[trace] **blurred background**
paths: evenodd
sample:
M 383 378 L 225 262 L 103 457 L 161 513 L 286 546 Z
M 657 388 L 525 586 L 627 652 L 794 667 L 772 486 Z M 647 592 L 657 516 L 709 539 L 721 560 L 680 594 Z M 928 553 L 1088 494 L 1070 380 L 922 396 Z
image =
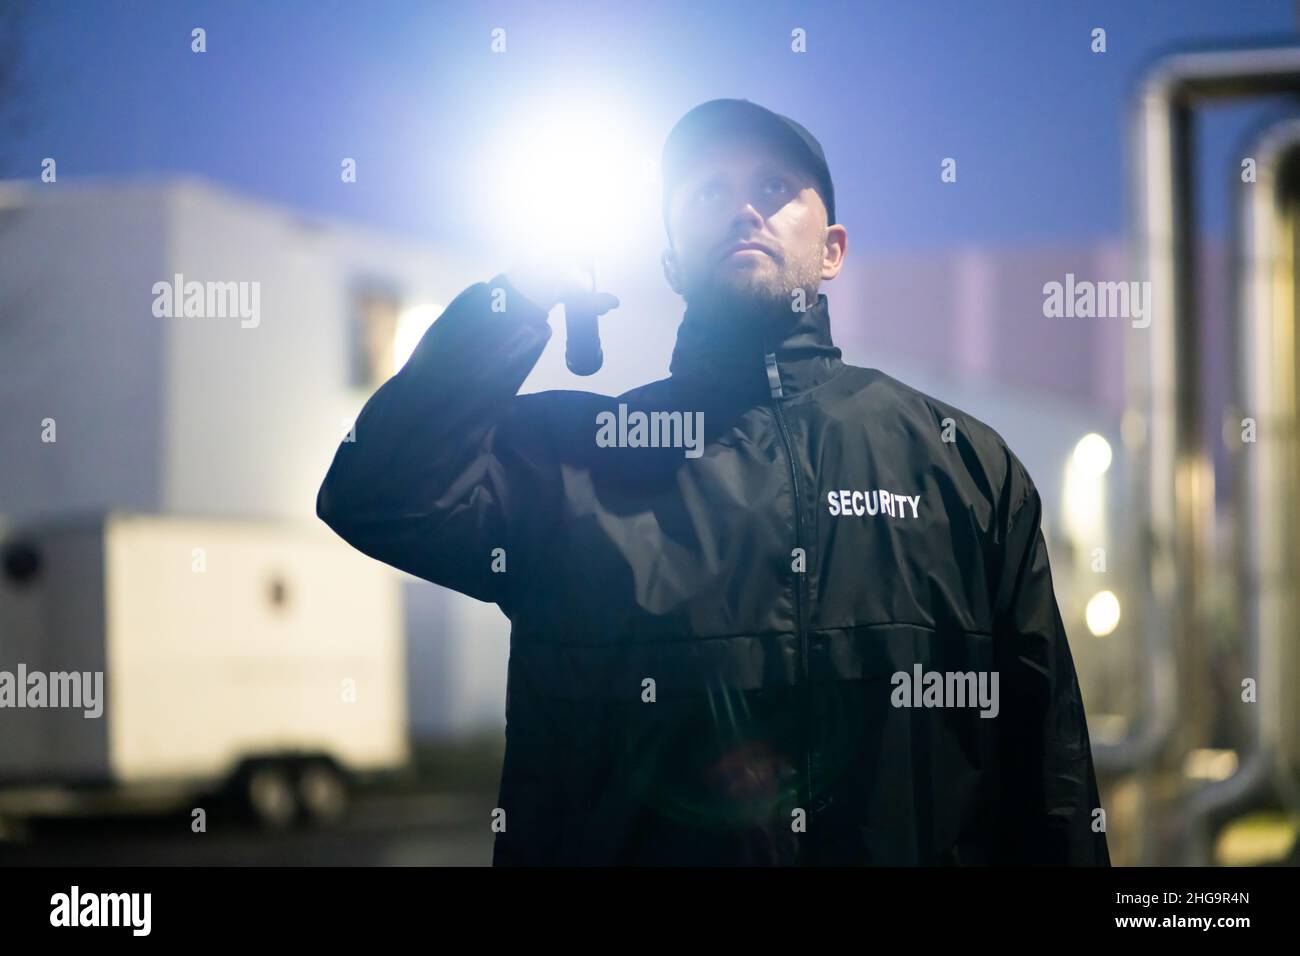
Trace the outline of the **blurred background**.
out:
M 528 248 L 576 233 L 594 244 L 598 282 L 623 302 L 601 325 L 606 364 L 589 380 L 568 373 L 557 333 L 524 388 L 618 392 L 665 375 L 682 308 L 661 274 L 658 157 L 667 130 L 690 106 L 718 96 L 745 97 L 800 120 L 825 146 L 849 240 L 845 271 L 823 288 L 844 360 L 884 371 L 991 424 L 1023 460 L 1041 491 L 1056 590 L 1083 688 L 1116 864 L 1293 865 L 1299 861 L 1300 511 L 1297 443 L 1296 212 L 1300 205 L 1300 9 L 1288 0 L 729 3 L 137 2 L 6 1 L 0 25 L 0 670 L 103 671 L 102 716 L 71 709 L 0 709 L 0 863 L 489 863 L 501 751 L 509 623 L 499 610 L 369 561 L 315 519 L 315 492 L 358 411 L 460 290 L 505 270 Z M 257 286 L 256 312 L 201 318 L 158 309 L 158 282 Z M 1048 284 L 1125 283 L 1135 294 L 1123 315 L 1048 314 Z M 591 215 L 571 222 L 554 207 L 578 190 Z

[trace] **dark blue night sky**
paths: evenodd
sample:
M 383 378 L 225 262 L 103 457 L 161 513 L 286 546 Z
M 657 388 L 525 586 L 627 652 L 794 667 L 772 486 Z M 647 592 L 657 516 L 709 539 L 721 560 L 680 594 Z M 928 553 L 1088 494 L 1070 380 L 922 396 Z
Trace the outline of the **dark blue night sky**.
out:
M 201 174 L 253 195 L 343 219 L 434 239 L 488 232 L 475 178 L 492 125 L 539 93 L 593 88 L 628 104 L 628 119 L 656 149 L 677 117 L 696 102 L 718 96 L 743 96 L 798 118 L 823 141 L 835 176 L 843 222 L 851 224 L 858 247 L 931 247 L 962 243 L 1086 240 L 1123 234 L 1127 199 L 1125 121 L 1130 94 L 1144 63 L 1173 44 L 1295 36 L 1296 10 L 1288 0 L 1180 0 L 786 3 L 737 2 L 577 3 L 304 2 L 50 1 L 35 4 L 25 59 L 33 126 L 4 149 L 4 176 L 37 178 L 42 156 L 58 157 L 60 180 L 90 175 Z M 1255 112 L 1225 109 L 1207 122 L 1206 174 L 1215 177 Z M 1218 228 L 1227 216 L 1220 179 L 1205 187 L 1205 221 Z M 337 175 L 340 156 L 358 158 L 359 182 L 344 188 Z M 960 162 L 956 189 L 940 184 L 937 164 L 947 155 Z M 789 33 L 796 25 L 808 31 L 808 54 L 789 53 Z M 508 30 L 509 54 L 490 53 L 490 30 Z M 207 29 L 208 53 L 190 52 L 190 29 Z M 1107 29 L 1108 53 L 1090 52 L 1090 30 Z

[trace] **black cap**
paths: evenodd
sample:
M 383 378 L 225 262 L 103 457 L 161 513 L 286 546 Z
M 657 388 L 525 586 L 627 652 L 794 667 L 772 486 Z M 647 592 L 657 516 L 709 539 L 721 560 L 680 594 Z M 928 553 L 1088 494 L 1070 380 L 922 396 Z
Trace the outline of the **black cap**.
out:
M 665 228 L 668 227 L 670 197 L 673 189 L 700 150 L 707 145 L 741 134 L 756 134 L 782 149 L 803 165 L 814 178 L 828 213 L 828 224 L 836 223 L 833 183 L 823 149 L 815 137 L 802 125 L 786 116 L 776 113 L 746 99 L 714 99 L 698 105 L 684 115 L 668 134 L 663 153 L 663 211 Z

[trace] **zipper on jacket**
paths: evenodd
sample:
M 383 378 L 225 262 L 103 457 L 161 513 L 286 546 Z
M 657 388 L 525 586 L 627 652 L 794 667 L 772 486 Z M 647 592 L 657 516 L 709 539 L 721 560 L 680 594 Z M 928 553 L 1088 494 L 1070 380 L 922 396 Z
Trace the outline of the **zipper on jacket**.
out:
M 784 394 L 774 351 L 764 355 L 773 412 L 789 465 L 794 501 L 795 527 L 795 548 L 804 548 L 803 522 L 797 469 L 792 442 L 781 404 Z M 800 674 L 804 682 L 803 691 L 808 694 L 808 660 L 807 637 L 804 621 L 804 586 L 807 574 L 806 570 L 798 575 L 795 589 L 796 635 L 799 648 Z M 805 707 L 808 735 L 805 757 L 808 800 L 813 801 L 814 786 L 812 763 L 812 752 L 814 745 L 811 707 Z

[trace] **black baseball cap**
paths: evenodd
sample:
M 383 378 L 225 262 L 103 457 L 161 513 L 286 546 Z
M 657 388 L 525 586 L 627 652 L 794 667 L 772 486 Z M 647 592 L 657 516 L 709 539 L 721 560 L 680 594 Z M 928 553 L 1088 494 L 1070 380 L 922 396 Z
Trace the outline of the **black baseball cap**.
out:
M 672 190 L 701 150 L 711 144 L 742 134 L 755 134 L 775 145 L 802 165 L 814 178 L 828 213 L 828 224 L 836 223 L 833 183 L 823 149 L 817 139 L 802 125 L 790 118 L 767 109 L 746 99 L 724 99 L 709 100 L 688 111 L 671 130 L 665 143 L 662 160 L 663 178 L 663 215 L 666 230 L 669 222 L 669 204 Z

